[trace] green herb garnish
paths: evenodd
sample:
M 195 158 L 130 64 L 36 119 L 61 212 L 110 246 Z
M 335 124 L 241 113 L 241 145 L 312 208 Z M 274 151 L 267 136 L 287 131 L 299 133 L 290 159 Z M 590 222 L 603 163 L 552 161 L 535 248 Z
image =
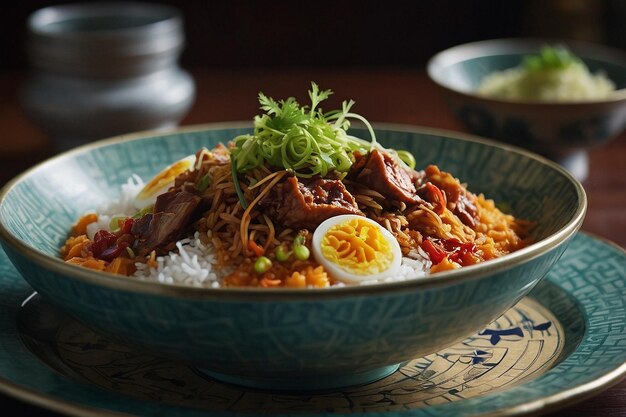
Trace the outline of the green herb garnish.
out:
M 241 205 L 244 210 L 248 209 L 248 204 L 245 199 L 242 191 L 241 188 L 237 174 L 237 172 L 236 163 L 232 162 L 232 153 L 231 155 L 231 174 L 235 188 L 235 190 Z
M 151 204 L 136 212 L 132 217 L 134 219 L 138 219 L 144 217 L 145 215 L 153 212 L 154 206 L 155 205 Z
M 198 191 L 202 192 L 202 191 L 206 190 L 211 183 L 211 178 L 208 173 L 205 173 L 195 185 L 195 187 Z
M 116 232 L 120 230 L 120 222 L 124 221 L 127 218 L 125 217 L 116 216 L 111 218 L 109 224 L 109 231 L 114 232 Z
M 580 59 L 572 53 L 567 48 L 560 46 L 543 46 L 538 55 L 530 55 L 525 57 L 523 61 L 523 66 L 527 69 L 532 71 L 555 70 L 568 68 L 569 66 L 582 63 Z
M 276 101 L 260 92 L 259 96 L 260 108 L 267 113 L 254 117 L 254 135 L 242 135 L 234 139 L 235 147 L 231 152 L 231 157 L 235 164 L 237 172 L 245 172 L 265 164 L 279 168 L 291 170 L 299 177 L 325 176 L 333 170 L 343 174 L 349 170 L 354 160 L 353 151 L 360 151 L 365 153 L 377 145 L 375 135 L 370 123 L 363 117 L 350 111 L 355 101 L 343 101 L 341 109 L 335 110 L 325 113 L 317 106 L 332 94 L 331 90 L 320 90 L 317 84 L 312 83 L 309 93 L 311 106 L 301 106 L 292 96 L 286 100 Z M 350 126 L 350 119 L 355 119 L 364 123 L 371 137 L 371 142 L 348 135 L 347 130 Z
M 399 151 L 395 151 L 398 158 L 403 162 L 411 169 L 415 169 L 416 165 L 416 161 L 414 156 L 413 155 L 413 154 L 408 151 L 404 150 L 397 150 Z

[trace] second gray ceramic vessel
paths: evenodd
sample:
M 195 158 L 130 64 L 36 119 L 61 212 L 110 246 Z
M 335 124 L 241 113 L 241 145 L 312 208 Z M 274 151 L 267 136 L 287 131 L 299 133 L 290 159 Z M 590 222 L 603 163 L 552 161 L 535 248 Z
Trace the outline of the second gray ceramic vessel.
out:
M 129 3 L 82 3 L 47 7 L 32 14 L 28 21 L 29 36 L 26 49 L 32 70 L 21 92 L 21 101 L 24 109 L 31 120 L 52 138 L 57 148 L 64 149 L 100 138 L 137 131 L 175 126 L 187 113 L 194 100 L 195 86 L 189 74 L 180 68 L 178 61 L 184 45 L 183 21 L 180 13 L 174 8 L 157 4 L 127 2 Z

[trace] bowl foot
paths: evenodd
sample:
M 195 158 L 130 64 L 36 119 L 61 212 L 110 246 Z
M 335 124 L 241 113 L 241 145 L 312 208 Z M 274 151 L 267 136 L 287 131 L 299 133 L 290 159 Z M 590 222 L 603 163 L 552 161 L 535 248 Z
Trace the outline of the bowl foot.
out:
M 377 381 L 393 373 L 399 368 L 400 364 L 395 364 L 363 372 L 344 374 L 328 374 L 321 376 L 304 377 L 299 375 L 288 376 L 284 377 L 262 376 L 241 376 L 221 373 L 201 368 L 197 368 L 199 372 L 222 382 L 251 388 L 284 391 L 321 391 L 348 387 L 367 384 Z

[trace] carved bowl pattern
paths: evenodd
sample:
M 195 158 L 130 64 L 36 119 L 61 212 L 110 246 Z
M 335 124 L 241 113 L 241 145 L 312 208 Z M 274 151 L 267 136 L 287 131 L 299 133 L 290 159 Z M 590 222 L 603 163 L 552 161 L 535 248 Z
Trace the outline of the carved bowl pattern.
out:
M 516 148 L 454 133 L 400 126 L 380 126 L 376 134 L 383 145 L 413 151 L 419 168 L 433 162 L 468 183 L 469 189 L 506 204 L 516 216 L 537 221 L 534 244 L 513 254 L 481 264 L 420 279 L 369 286 L 350 286 L 320 290 L 204 289 L 154 283 L 109 275 L 65 264 L 56 255 L 74 221 L 84 212 L 111 198 L 132 173 L 148 179 L 166 165 L 194 152 L 202 146 L 210 147 L 249 130 L 246 124 L 190 127 L 166 134 L 144 133 L 104 141 L 70 151 L 33 168 L 9 184 L 0 195 L 0 235 L 6 253 L 29 284 L 45 298 L 91 328 L 121 342 L 195 366 L 222 380 L 257 387 L 287 389 L 320 389 L 364 383 L 388 374 L 404 361 L 442 349 L 478 331 L 514 305 L 536 285 L 560 257 L 583 220 L 587 200 L 580 184 L 557 164 Z

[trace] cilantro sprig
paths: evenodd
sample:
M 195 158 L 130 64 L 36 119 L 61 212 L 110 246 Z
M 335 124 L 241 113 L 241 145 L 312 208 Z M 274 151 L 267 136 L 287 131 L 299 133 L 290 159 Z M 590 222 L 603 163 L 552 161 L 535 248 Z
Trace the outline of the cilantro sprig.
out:
M 541 49 L 538 55 L 530 55 L 525 57 L 523 61 L 523 66 L 527 69 L 533 71 L 556 70 L 565 69 L 571 66 L 571 65 L 582 64 L 582 61 L 575 55 L 566 48 L 562 46 L 554 46 L 545 45 Z
M 316 83 L 311 83 L 311 88 L 308 92 L 311 104 L 302 106 L 292 97 L 278 101 L 261 93 L 258 96 L 260 107 L 265 113 L 254 118 L 254 133 L 250 135 L 241 135 L 234 139 L 235 148 L 230 152 L 233 162 L 233 171 L 245 172 L 265 164 L 275 167 L 293 171 L 296 176 L 305 178 L 317 175 L 324 177 L 333 171 L 344 173 L 348 171 L 354 161 L 353 151 L 367 152 L 376 146 L 376 137 L 371 124 L 361 115 L 351 112 L 354 101 L 343 101 L 341 108 L 324 113 L 319 105 L 332 94 L 332 90 L 320 90 Z M 359 120 L 367 127 L 371 138 L 371 142 L 346 134 L 351 120 Z

